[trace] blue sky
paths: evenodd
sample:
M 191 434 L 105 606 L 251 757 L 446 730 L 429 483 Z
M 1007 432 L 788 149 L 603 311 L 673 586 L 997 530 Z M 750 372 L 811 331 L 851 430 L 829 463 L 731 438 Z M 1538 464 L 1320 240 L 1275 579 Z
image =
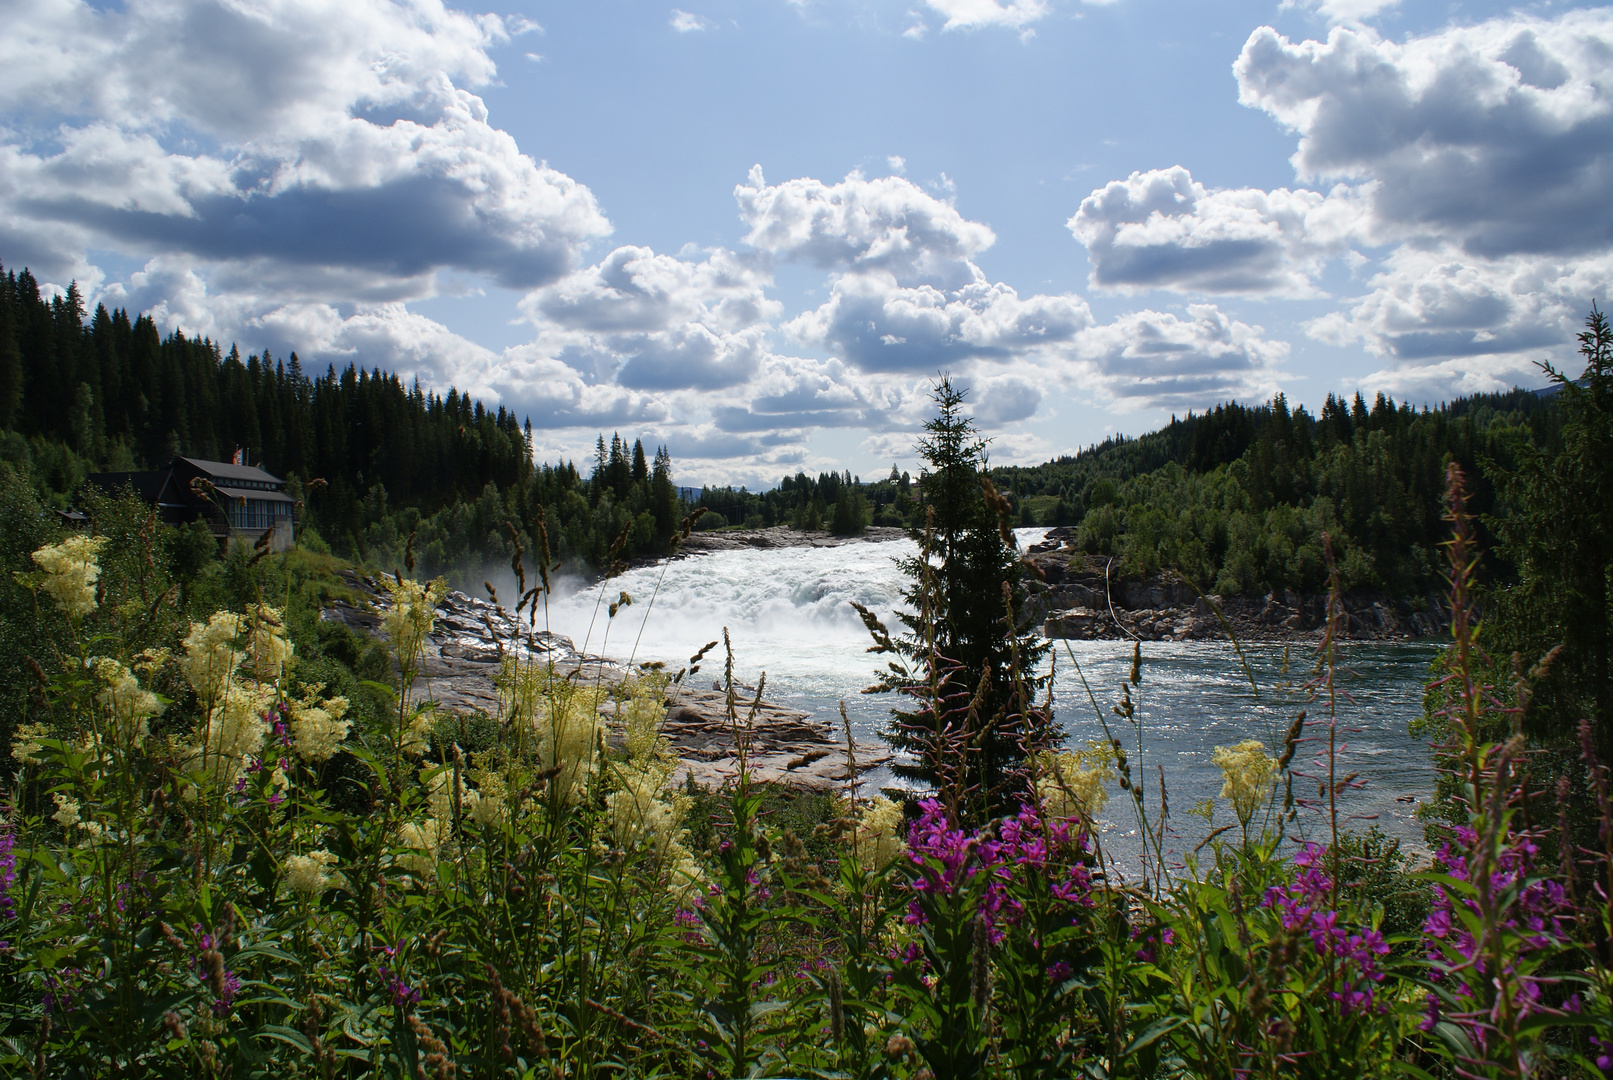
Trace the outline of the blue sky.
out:
M 315 364 L 380 364 L 443 390 L 452 383 L 532 417 L 540 457 L 585 456 L 600 429 L 669 445 L 683 481 L 770 484 L 786 471 L 910 467 L 930 379 L 943 369 L 967 386 L 996 461 L 1035 462 L 1119 432 L 1137 435 L 1179 412 L 1281 392 L 1314 408 L 1329 392 L 1382 391 L 1419 403 L 1541 381 L 1535 360 L 1569 361 L 1578 320 L 1613 278 L 1613 18 L 1606 9 L 1342 0 L 1197 4 L 1141 0 L 781 0 L 511 4 L 488 12 L 423 0 L 1 1 L 0 260 L 59 287 L 76 278 L 93 299 L 153 312 L 162 325 Z

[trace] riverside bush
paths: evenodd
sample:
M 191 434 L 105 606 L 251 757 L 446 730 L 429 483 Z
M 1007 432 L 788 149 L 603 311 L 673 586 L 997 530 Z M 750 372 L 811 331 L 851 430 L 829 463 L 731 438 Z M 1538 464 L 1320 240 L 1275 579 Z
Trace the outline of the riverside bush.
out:
M 1010 813 L 968 829 L 946 787 L 907 808 L 849 785 L 817 820 L 752 784 L 746 766 L 755 701 L 739 696 L 729 648 L 723 681 L 739 772 L 721 793 L 680 791 L 661 725 L 668 674 L 647 670 L 618 687 L 563 674 L 509 643 L 493 718 L 439 716 L 415 682 L 438 586 L 395 577 L 384 617 L 392 678 L 355 685 L 380 705 L 362 710 L 302 669 L 281 609 L 259 600 L 172 629 L 168 645 L 152 646 L 130 627 L 148 608 L 108 603 L 102 569 L 114 546 L 78 536 L 38 547 L 22 580 L 61 647 L 32 668 L 44 721 L 16 729 L 0 857 L 0 1070 L 38 1077 L 323 1077 L 798 1076 L 949 1080 L 974 1077 L 1589 1076 L 1613 1072 L 1609 892 L 1613 887 L 1613 811 L 1606 768 L 1587 755 L 1585 766 L 1602 808 L 1602 846 L 1545 866 L 1520 763 L 1519 713 L 1496 713 L 1469 601 L 1474 557 L 1459 477 L 1452 478 L 1454 639 L 1442 699 L 1465 819 L 1421 877 L 1426 914 L 1384 872 L 1398 855 L 1338 830 L 1354 777 L 1342 775 L 1330 692 L 1335 637 L 1325 636 L 1310 705 L 1278 745 L 1240 743 L 1218 756 L 1235 824 L 1216 831 L 1184 866 L 1169 862 L 1169 815 L 1142 797 L 1123 741 L 1028 755 L 1024 797 Z M 1122 871 L 1091 822 L 1106 799 L 1135 816 L 1149 853 L 1141 876 Z M 1138 650 L 1112 723 L 1133 726 L 1146 668 Z M 1301 844 L 1289 832 L 1310 813 L 1321 825 Z M 531 618 L 539 591 L 523 592 L 517 614 Z

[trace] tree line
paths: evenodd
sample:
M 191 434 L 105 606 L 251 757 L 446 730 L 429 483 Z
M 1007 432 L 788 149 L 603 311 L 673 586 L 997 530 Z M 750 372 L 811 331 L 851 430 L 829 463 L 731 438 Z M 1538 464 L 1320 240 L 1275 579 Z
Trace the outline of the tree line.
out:
M 1182 418 L 1137 439 L 1118 438 L 1039 466 L 993 468 L 992 478 L 1018 505 L 1021 523 L 1075 526 L 1078 546 L 1092 556 L 1115 560 L 1115 570 L 1138 577 L 1171 568 L 1210 591 L 1233 595 L 1286 589 L 1321 591 L 1327 576 L 1319 536 L 1330 533 L 1346 587 L 1380 589 L 1402 595 L 1420 594 L 1440 580 L 1437 546 L 1447 535 L 1442 499 L 1445 463 L 1455 460 L 1475 481 L 1475 509 L 1481 516 L 1497 510 L 1494 477 L 1527 445 L 1551 454 L 1561 440 L 1561 415 L 1552 397 L 1517 389 L 1507 393 L 1476 395 L 1420 410 L 1380 393 L 1370 406 L 1358 392 L 1352 402 L 1330 394 L 1318 415 L 1290 406 L 1282 394 L 1259 406 L 1231 403 Z
M 295 352 L 277 359 L 267 350 L 247 355 L 177 330 L 163 337 L 151 317 L 99 305 L 88 317 L 77 285 L 47 299 L 29 270 L 0 272 L 0 457 L 24 469 L 62 506 L 91 471 L 134 471 L 161 467 L 177 454 L 226 461 L 240 448 L 251 462 L 287 479 L 289 492 L 300 500 L 305 542 L 387 567 L 400 559 L 412 533 L 420 572 L 474 583 L 486 566 L 507 563 L 518 540 L 526 552 L 537 551 L 537 523 L 541 514 L 554 558 L 603 568 L 617 539 L 626 538 L 618 558 L 664 553 L 685 510 L 674 485 L 671 457 L 663 446 L 649 459 L 641 441 L 600 440 L 592 470 L 586 478 L 572 462 L 534 464 L 530 422 L 451 388 L 446 395 L 403 382 L 397 374 L 354 366 L 308 373 Z

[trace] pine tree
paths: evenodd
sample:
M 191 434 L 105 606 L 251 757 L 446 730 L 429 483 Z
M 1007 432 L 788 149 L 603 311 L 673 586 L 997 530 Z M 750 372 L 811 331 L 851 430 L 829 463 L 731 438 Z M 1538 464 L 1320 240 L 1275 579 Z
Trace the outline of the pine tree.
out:
M 927 424 L 917 449 L 928 467 L 920 481 L 928 508 L 925 529 L 914 534 L 925 550 L 900 565 L 912 583 L 903 596 L 913 613 L 900 615 L 907 632 L 891 646 L 910 662 L 906 679 L 886 679 L 886 688 L 904 691 L 918 703 L 914 710 L 895 709 L 885 739 L 913 760 L 892 766 L 899 776 L 952 791 L 957 812 L 980 818 L 993 816 L 1024 791 L 1026 752 L 1050 746 L 1057 735 L 1050 719 L 1035 712 L 1034 695 L 1046 682 L 1035 674 L 1050 645 L 1023 624 L 1024 593 L 1020 558 L 987 496 L 986 445 L 962 411 L 965 394 L 943 377 L 932 390 L 938 413 Z
M 1492 591 L 1494 608 L 1486 622 L 1497 656 L 1519 651 L 1526 667 L 1558 643 L 1564 649 L 1539 687 L 1527 717 L 1535 735 L 1551 740 L 1570 739 L 1579 720 L 1592 719 L 1601 755 L 1613 752 L 1613 530 L 1613 324 L 1593 305 L 1579 340 L 1586 367 L 1577 381 L 1545 364 L 1541 365 L 1558 389 L 1563 418 L 1558 449 L 1527 445 L 1515 447 L 1517 466 L 1509 471 L 1490 466 L 1497 477 L 1504 512 L 1491 520 L 1501 541 L 1500 552 L 1516 569 L 1517 581 Z

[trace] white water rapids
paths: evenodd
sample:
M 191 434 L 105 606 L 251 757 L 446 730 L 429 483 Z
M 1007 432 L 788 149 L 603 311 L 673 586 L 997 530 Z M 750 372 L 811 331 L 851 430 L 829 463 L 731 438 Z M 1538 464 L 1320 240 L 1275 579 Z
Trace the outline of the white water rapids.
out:
M 809 711 L 836 725 L 842 700 L 859 739 L 874 739 L 888 718 L 893 697 L 861 695 L 884 660 L 866 652 L 870 640 L 850 602 L 856 600 L 882 616 L 893 632 L 900 629 L 893 615 L 905 584 L 895 562 L 917 551 L 911 541 L 713 552 L 635 570 L 552 602 L 549 625 L 588 651 L 632 661 L 661 660 L 675 671 L 727 627 L 733 643 L 736 679 L 752 685 L 766 671 L 767 698 Z M 1123 740 L 1154 817 L 1162 766 L 1176 851 L 1188 853 L 1212 825 L 1186 811 L 1219 794 L 1223 776 L 1211 761 L 1212 749 L 1255 737 L 1275 748 L 1298 708 L 1308 708 L 1316 741 L 1302 745 L 1295 767 L 1316 773 L 1315 757 L 1326 749 L 1326 701 L 1308 701 L 1298 687 L 1310 674 L 1311 645 L 1297 645 L 1289 652 L 1287 674 L 1282 646 L 1245 646 L 1260 692 L 1257 698 L 1228 644 L 1211 642 L 1145 643 L 1140 705 L 1142 752 L 1137 751 L 1137 729 L 1109 712 L 1130 669 L 1131 644 L 1118 641 L 1056 643 L 1056 716 L 1073 744 L 1106 737 L 1076 670 L 1078 664 L 1114 736 Z M 1407 723 L 1421 713 L 1422 682 L 1437 645 L 1419 642 L 1347 645 L 1337 677 L 1338 777 L 1356 771 L 1366 786 L 1340 797 L 1351 828 L 1362 830 L 1373 820 L 1387 833 L 1420 847 L 1421 828 L 1411 811 L 1432 793 L 1434 776 L 1427 745 L 1408 736 Z M 1115 789 L 1105 816 L 1105 844 L 1134 856 L 1141 841 L 1129 797 Z M 721 644 L 704 659 L 697 679 L 708 683 L 723 672 Z M 1318 836 L 1326 823 L 1302 811 L 1297 827 Z M 1214 827 L 1233 822 L 1229 805 L 1217 799 Z M 1316 797 L 1317 781 L 1295 779 L 1295 795 Z M 606 608 L 623 591 L 633 598 L 612 620 Z M 1022 545 L 1046 530 L 1019 530 Z

